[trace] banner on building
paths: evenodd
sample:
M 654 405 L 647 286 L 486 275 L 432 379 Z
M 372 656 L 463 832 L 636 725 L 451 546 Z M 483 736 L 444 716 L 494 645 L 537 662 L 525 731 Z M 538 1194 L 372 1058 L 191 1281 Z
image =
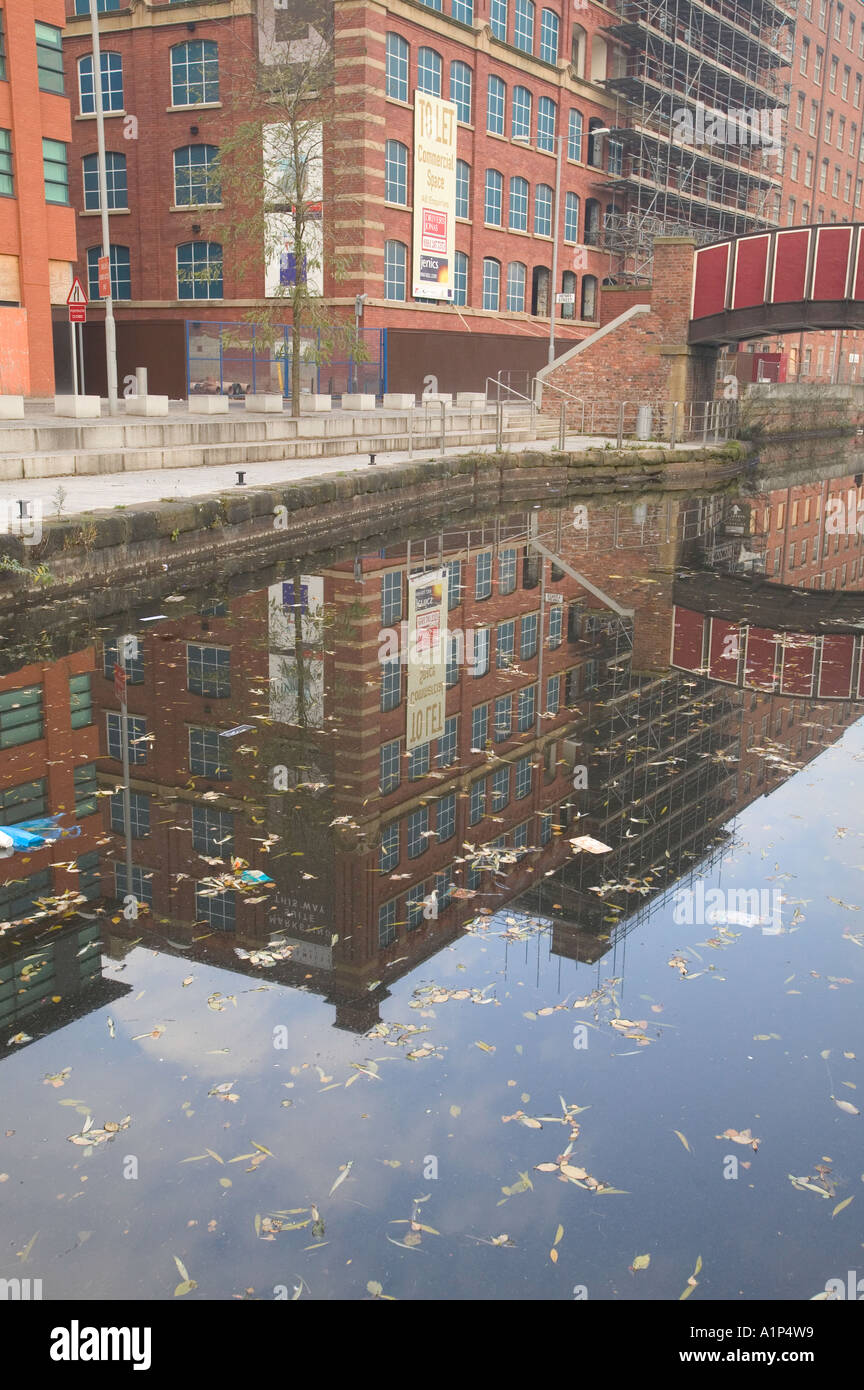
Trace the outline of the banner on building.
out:
M 452 301 L 455 294 L 455 241 L 457 109 L 454 104 L 418 91 L 414 99 L 414 208 L 412 270 L 412 293 L 415 298 Z
M 408 576 L 407 672 L 407 707 L 406 752 L 444 735 L 446 697 L 447 607 L 448 580 L 445 569 Z

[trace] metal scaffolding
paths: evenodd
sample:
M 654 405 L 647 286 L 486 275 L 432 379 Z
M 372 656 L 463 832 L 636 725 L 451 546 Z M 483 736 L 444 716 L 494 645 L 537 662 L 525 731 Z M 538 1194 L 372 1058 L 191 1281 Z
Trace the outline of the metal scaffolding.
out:
M 620 21 L 604 32 L 624 45 L 627 55 L 618 74 L 607 77 L 603 85 L 616 97 L 616 116 L 610 123 L 610 156 L 602 186 L 610 200 L 605 209 L 602 244 L 610 252 L 610 270 L 619 283 L 638 283 L 650 278 L 653 238 L 657 235 L 693 235 L 700 243 L 776 224 L 783 142 L 782 115 L 788 103 L 788 84 L 783 75 L 793 57 L 795 0 L 670 0 L 619 0 Z

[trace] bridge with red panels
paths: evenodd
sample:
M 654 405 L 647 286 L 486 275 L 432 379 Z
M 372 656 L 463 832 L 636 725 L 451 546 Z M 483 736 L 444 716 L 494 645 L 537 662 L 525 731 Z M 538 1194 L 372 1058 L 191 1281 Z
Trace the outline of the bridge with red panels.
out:
M 810 330 L 839 329 L 864 329 L 864 223 L 790 227 L 744 235 L 697 249 L 695 257 L 688 343 L 692 346 L 718 346 L 752 338 Z

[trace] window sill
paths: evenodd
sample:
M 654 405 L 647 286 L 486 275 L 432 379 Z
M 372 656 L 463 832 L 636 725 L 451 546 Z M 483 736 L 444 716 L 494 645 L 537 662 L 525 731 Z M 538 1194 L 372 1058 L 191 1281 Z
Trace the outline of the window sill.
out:
M 125 118 L 127 113 L 124 109 L 119 111 L 111 110 L 103 110 L 104 119 L 119 118 Z M 95 112 L 89 113 L 79 113 L 74 116 L 74 121 L 96 121 L 97 117 Z
M 194 213 L 215 210 L 221 210 L 224 205 L 220 202 L 218 203 L 191 204 L 183 205 L 171 205 L 168 209 L 169 213 Z
M 220 100 L 216 102 L 207 102 L 178 105 L 170 105 L 165 108 L 166 112 L 183 112 L 187 113 L 191 111 L 208 110 L 221 109 L 223 104 Z
M 101 209 L 91 210 L 93 209 L 79 209 L 78 215 L 82 217 L 101 217 Z M 108 212 L 109 217 L 116 215 L 130 215 L 130 208 L 125 208 L 109 209 Z

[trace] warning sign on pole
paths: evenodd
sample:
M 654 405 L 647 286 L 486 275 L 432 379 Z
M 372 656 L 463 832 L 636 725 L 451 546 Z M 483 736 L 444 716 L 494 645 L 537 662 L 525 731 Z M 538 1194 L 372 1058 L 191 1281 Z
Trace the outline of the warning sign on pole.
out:
M 77 275 L 74 279 L 66 301 L 67 305 L 82 305 L 86 307 L 88 302 L 88 298 L 81 281 Z

